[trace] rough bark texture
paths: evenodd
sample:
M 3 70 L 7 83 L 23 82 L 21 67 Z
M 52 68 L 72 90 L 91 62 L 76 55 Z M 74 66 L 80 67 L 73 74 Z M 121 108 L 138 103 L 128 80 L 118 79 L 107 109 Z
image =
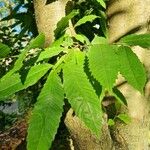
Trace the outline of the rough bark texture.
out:
M 128 125 L 124 125 L 120 123 L 116 124 L 112 133 L 112 137 L 114 138 L 115 146 L 117 150 L 121 149 L 122 150 L 148 150 L 148 142 L 149 136 L 148 138 L 149 128 L 149 106 L 148 102 L 149 96 L 149 89 L 146 88 L 146 97 L 143 96 L 137 91 L 127 84 L 124 85 L 120 87 L 120 91 L 123 93 L 126 98 L 128 102 L 128 113 L 132 119 L 132 122 Z M 116 41 L 121 37 L 129 33 L 144 33 L 148 32 L 149 28 L 150 10 L 150 0 L 115 0 L 111 0 L 107 11 L 109 19 L 109 28 L 110 42 L 112 42 Z M 148 75 L 150 72 L 150 60 L 149 62 L 150 56 L 150 52 L 138 47 L 134 47 L 134 52 L 138 55 L 140 59 L 144 64 L 148 70 Z
M 58 0 L 47 5 L 46 4 L 46 0 L 34 0 L 34 4 L 35 12 L 36 21 L 38 29 L 38 31 L 45 34 L 46 40 L 45 46 L 48 46 L 54 39 L 54 31 L 56 27 L 57 23 L 61 18 L 65 16 L 65 9 L 66 3 L 70 0 Z
M 109 132 L 108 125 L 107 125 L 105 120 L 105 124 L 104 122 L 102 130 L 102 135 L 103 135 L 100 140 L 96 139 L 94 135 L 92 135 L 90 131 L 85 126 L 77 116 L 73 116 L 73 111 L 70 109 L 68 113 L 65 121 L 66 125 L 68 128 L 71 134 L 71 136 L 74 142 L 74 149 L 77 150 L 114 150 L 113 143 L 111 139 L 110 133 Z
M 148 150 L 149 119 L 148 115 L 149 111 L 149 105 L 148 103 L 150 87 L 148 83 L 146 86 L 146 96 L 143 96 L 137 91 L 130 86 L 125 84 L 119 88 L 122 92 L 126 98 L 128 102 L 128 111 L 126 108 L 122 108 L 122 112 L 126 112 L 130 115 L 132 119 L 131 123 L 127 125 L 117 122 L 115 126 L 110 130 L 104 120 L 104 123 L 102 131 L 102 136 L 101 140 L 97 140 L 77 117 L 72 115 L 72 109 L 68 113 L 65 122 L 71 134 L 74 141 L 75 146 L 75 150 Z M 144 33 L 148 32 L 149 27 L 150 11 L 150 0 L 110 0 L 107 13 L 108 13 L 109 25 L 110 42 L 116 41 L 123 36 L 129 33 Z M 59 0 L 50 4 L 45 6 L 45 0 L 34 0 L 35 9 L 35 13 L 37 21 L 39 32 L 43 32 L 46 36 L 46 44 L 50 44 L 53 40 L 53 31 L 55 28 L 58 21 L 61 17 L 65 15 L 65 5 L 68 0 Z M 135 47 L 134 50 L 138 55 L 142 62 L 145 64 L 146 68 L 150 68 L 149 57 L 150 59 L 150 54 L 146 51 L 139 47 Z M 148 76 L 150 77 L 149 72 L 148 70 Z

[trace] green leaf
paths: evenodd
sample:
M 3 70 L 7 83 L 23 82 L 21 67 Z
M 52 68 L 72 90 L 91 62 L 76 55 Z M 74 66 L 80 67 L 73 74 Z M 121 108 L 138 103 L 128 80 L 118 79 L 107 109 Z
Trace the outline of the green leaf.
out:
M 108 44 L 108 43 L 107 39 L 103 37 L 95 36 L 93 40 L 92 41 L 93 46 L 95 44 Z
M 0 58 L 2 58 L 6 57 L 9 53 L 11 49 L 6 45 L 0 42 Z
M 125 123 L 128 124 L 131 122 L 131 117 L 130 119 L 129 115 L 125 114 L 120 114 L 116 117 L 118 118 Z
M 74 27 L 76 27 L 86 23 L 87 22 L 93 22 L 93 20 L 96 20 L 94 19 L 99 18 L 99 16 L 93 15 L 87 15 L 89 16 L 85 16 L 78 21 L 75 25 Z
M 45 37 L 43 33 L 41 33 L 34 39 L 30 41 L 32 42 L 30 42 L 28 47 L 26 48 L 28 49 L 41 48 L 43 48 L 45 41 Z
M 65 33 L 66 29 L 69 25 L 69 20 L 71 19 L 78 14 L 79 14 L 79 11 L 75 10 L 73 10 L 70 14 L 64 17 L 57 23 L 57 27 L 54 32 L 55 36 L 56 40 L 57 39 L 63 35 Z
M 131 46 L 136 46 L 136 45 L 140 46 L 144 48 L 150 48 L 150 34 L 142 34 L 138 35 L 134 34 L 130 34 L 132 35 L 128 35 L 122 38 L 121 39 L 119 42 L 121 44 L 125 44 Z
M 117 56 L 115 52 L 115 51 L 117 48 L 117 46 L 116 46 L 98 44 L 91 46 L 91 47 L 88 53 L 89 63 L 89 67 L 93 76 L 98 80 L 103 87 L 105 89 L 111 91 L 112 88 L 114 84 L 117 77 L 118 71 L 118 63 Z
M 63 110 L 64 98 L 64 93 L 62 85 L 60 79 L 56 73 L 55 72 L 51 72 L 39 96 L 34 108 L 33 113 L 30 120 L 28 132 L 27 141 L 27 149 L 30 150 L 47 150 L 51 147 L 52 141 L 53 141 L 58 129 Z
M 45 64 L 40 64 L 42 65 L 38 65 L 34 66 L 29 70 L 24 83 L 22 83 L 20 76 L 20 74 L 18 73 L 16 73 L 10 76 L 3 78 L 1 78 L 0 83 L 0 100 L 4 100 L 9 96 L 21 90 L 25 89 L 30 86 L 34 84 L 49 70 L 52 66 L 53 65 Z
M 86 44 L 90 45 L 90 41 L 89 40 L 85 35 L 81 34 L 76 34 L 74 37 L 74 38 L 82 43 L 86 43 Z
M 75 112 L 75 113 L 85 124 L 97 137 L 100 137 L 102 124 L 102 112 L 100 104 L 100 101 L 88 79 L 85 73 L 83 68 L 84 66 L 84 60 L 85 56 L 82 52 L 78 51 L 76 51 L 72 56 L 72 58 L 68 61 L 66 63 L 64 67 L 63 74 L 64 72 L 64 87 L 67 98 L 68 98 L 71 105 Z
M 109 127 L 110 126 L 114 126 L 115 124 L 114 120 L 113 119 L 109 119 L 108 122 Z
M 113 89 L 113 94 L 111 95 L 115 94 L 114 95 L 120 103 L 127 106 L 127 102 L 123 94 L 115 87 Z
M 50 58 L 59 54 L 60 52 L 64 51 L 64 48 L 60 47 L 48 47 L 50 48 L 46 48 L 43 52 L 41 52 L 38 58 L 37 62 L 42 61 L 42 60 Z
M 27 52 L 31 49 L 34 48 L 39 48 L 43 46 L 45 40 L 45 36 L 43 34 L 39 34 L 35 39 L 31 40 L 31 42 L 29 44 L 20 54 L 14 65 L 13 69 L 8 72 L 5 76 L 5 78 L 6 78 L 11 75 L 17 71 L 23 66 L 23 62 L 26 57 Z
M 99 1 L 99 3 L 102 7 L 106 8 L 106 4 L 105 4 L 104 0 L 97 0 L 98 3 Z
M 120 46 L 117 52 L 118 58 L 119 69 L 121 74 L 123 75 L 128 82 L 130 84 L 136 89 L 140 91 L 141 92 L 143 92 L 143 87 L 145 86 L 146 78 L 146 74 L 144 68 L 142 64 L 136 55 L 129 47 L 121 46 Z

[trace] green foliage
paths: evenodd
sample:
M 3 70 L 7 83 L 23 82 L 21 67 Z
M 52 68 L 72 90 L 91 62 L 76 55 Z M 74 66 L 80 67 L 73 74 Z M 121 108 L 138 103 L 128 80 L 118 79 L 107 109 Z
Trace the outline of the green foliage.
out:
M 93 22 L 93 20 L 96 20 L 94 19 L 99 18 L 99 16 L 93 15 L 87 15 L 89 16 L 85 16 L 78 21 L 75 25 L 74 27 L 77 27 L 87 22 Z
M 117 56 L 115 52 L 116 49 L 117 51 L 117 46 L 108 45 L 100 44 L 95 44 L 90 47 L 88 54 L 89 62 L 89 66 L 93 76 L 100 82 L 103 87 L 104 90 L 108 90 L 111 91 L 111 90 L 114 85 L 119 70 L 118 69 L 118 63 Z
M 4 77 L 6 78 L 1 78 L 0 83 L 0 100 L 4 100 L 9 96 L 21 90 L 25 89 L 30 86 L 34 84 L 49 70 L 52 66 L 53 65 L 47 64 L 42 64 L 40 65 L 36 65 L 32 67 L 32 68 L 28 70 L 23 70 L 28 73 L 27 74 L 24 78 L 26 79 L 24 80 L 26 81 L 22 82 L 21 77 L 25 75 L 24 73 L 20 75 L 19 73 L 15 73 L 10 76 Z
M 36 25 L 34 12 L 33 5 L 33 1 L 31 0 L 23 1 L 25 0 L 20 0 L 16 1 L 11 1 L 7 2 L 10 10 L 10 13 L 6 12 L 8 13 L 7 17 L 6 14 L 1 20 L 1 22 L 7 21 L 11 21 L 13 22 L 10 26 L 11 29 L 14 30 L 14 27 L 21 27 L 21 31 L 19 33 L 15 33 L 16 38 L 15 39 L 13 42 L 15 44 L 17 41 L 22 39 L 26 34 L 27 37 L 27 33 L 32 33 L 32 36 L 36 36 L 38 34 Z M 24 10 L 25 11 L 20 11 L 20 10 Z M 11 4 L 12 2 L 13 4 L 13 5 Z
M 108 43 L 107 39 L 103 37 L 95 36 L 95 37 L 92 41 L 93 46 L 94 45 L 97 44 L 108 44 Z
M 99 2 L 102 7 L 106 8 L 106 4 L 105 4 L 104 0 L 97 0 L 97 2 Z
M 119 119 L 125 123 L 128 124 L 131 122 L 131 117 L 130 119 L 129 115 L 125 114 L 120 114 L 115 118 L 118 119 Z
M 57 39 L 63 35 L 65 34 L 66 29 L 69 25 L 69 20 L 71 19 L 79 13 L 79 11 L 75 10 L 74 9 L 71 13 L 64 17 L 57 23 L 57 27 L 54 32 L 55 34 L 55 38 Z
M 99 139 L 101 135 L 101 130 L 103 123 L 103 111 L 101 103 L 104 97 L 110 95 L 116 98 L 114 106 L 116 110 L 121 104 L 127 106 L 127 102 L 115 85 L 118 74 L 122 74 L 130 85 L 142 93 L 146 79 L 146 75 L 143 66 L 137 57 L 128 46 L 133 46 L 138 45 L 145 48 L 149 48 L 150 46 L 149 42 L 150 38 L 150 34 L 136 35 L 131 35 L 124 37 L 117 43 L 113 44 L 109 44 L 107 40 L 108 39 L 103 37 L 108 35 L 105 26 L 106 17 L 103 11 L 106 6 L 104 0 L 86 1 L 78 1 L 75 7 L 80 11 L 73 11 L 67 16 L 62 18 L 58 23 L 55 32 L 55 37 L 57 40 L 48 47 L 44 49 L 43 46 L 44 42 L 44 37 L 42 33 L 36 38 L 20 53 L 11 70 L 2 77 L 0 81 L 0 100 L 5 100 L 7 97 L 36 83 L 40 80 L 42 84 L 45 82 L 44 86 L 40 88 L 40 92 L 34 107 L 30 120 L 27 139 L 28 145 L 27 143 L 28 150 L 48 150 L 52 143 L 57 132 L 63 110 L 64 98 L 68 100 L 71 107 L 75 113 L 83 123 Z M 115 124 L 115 118 L 129 124 L 130 120 L 126 114 L 118 114 L 114 118 L 114 120 L 109 119 L 108 124 L 111 126 Z M 77 33 L 77 34 L 72 37 L 65 34 L 67 28 L 71 19 Z M 31 49 L 35 50 L 37 48 L 43 48 L 43 50 L 38 53 L 35 60 L 31 58 L 27 58 L 28 53 Z M 99 24 L 100 28 L 94 26 Z M 100 86 L 95 86 L 97 82 Z M 97 7 L 97 2 L 100 4 Z
M 38 48 L 42 48 L 44 44 L 45 40 L 45 36 L 43 34 L 39 34 L 35 39 L 31 40 L 31 41 L 27 47 L 22 51 L 18 57 L 18 58 L 15 63 L 13 69 L 8 72 L 3 78 L 6 78 L 14 73 L 20 69 L 21 69 L 22 65 L 23 67 L 23 62 L 26 57 L 27 52 L 31 49 Z
M 55 71 L 52 71 L 49 75 L 45 84 L 39 96 L 31 117 L 28 132 L 28 136 L 27 138 L 28 144 L 27 146 L 28 150 L 48 150 L 51 145 L 51 144 L 54 139 L 55 134 L 57 133 L 57 129 L 59 125 L 61 114 L 62 116 L 63 107 L 64 103 L 63 98 L 64 100 L 64 94 L 62 85 L 60 79 Z
M 138 90 L 142 93 L 143 91 L 144 86 L 146 82 L 146 73 L 143 66 L 136 55 L 129 47 L 122 46 L 121 45 L 118 49 L 117 53 L 118 57 L 119 70 L 121 74 L 125 77 L 129 84 L 131 84 L 134 88 Z
M 137 46 L 138 45 L 144 48 L 149 48 L 150 46 L 150 34 L 141 34 L 139 35 L 133 34 L 129 35 L 128 35 L 122 38 L 121 39 L 119 42 L 119 43 L 124 44 L 131 46 Z
M 6 45 L 2 43 L 0 43 L 0 58 L 6 57 L 10 52 L 11 49 Z
M 64 48 L 63 48 L 59 46 L 55 47 L 50 48 L 52 47 L 48 48 L 47 48 L 42 52 L 41 52 L 38 58 L 37 62 L 40 61 L 44 60 L 45 59 L 52 58 L 50 57 L 57 56 L 60 52 L 64 51 Z
M 102 111 L 100 106 L 100 102 L 91 84 L 90 84 L 84 71 L 84 61 L 85 57 L 84 53 L 83 53 L 79 51 L 74 51 L 72 56 L 70 60 L 65 62 L 64 71 L 63 69 L 64 77 L 64 87 L 66 95 L 75 113 L 85 124 L 97 137 L 100 137 L 102 122 Z

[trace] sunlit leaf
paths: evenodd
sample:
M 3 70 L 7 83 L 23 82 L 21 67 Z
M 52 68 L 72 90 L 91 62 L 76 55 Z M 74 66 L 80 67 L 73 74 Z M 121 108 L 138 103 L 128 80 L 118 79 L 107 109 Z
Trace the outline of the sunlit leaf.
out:
M 103 88 L 107 90 L 111 90 L 114 85 L 115 81 L 117 77 L 118 71 L 118 65 L 117 56 L 115 52 L 115 50 L 118 48 L 115 46 L 113 46 L 105 44 L 106 45 L 100 44 L 96 44 L 92 46 L 91 47 L 88 54 L 89 62 L 89 64 L 90 70 L 92 74 L 100 83 L 103 87 Z
M 130 119 L 129 115 L 125 114 L 120 114 L 116 117 L 118 118 L 125 123 L 128 124 L 131 122 L 131 117 Z
M 97 137 L 100 137 L 102 122 L 102 112 L 100 104 L 100 101 L 88 79 L 84 71 L 84 61 L 85 55 L 81 52 L 77 51 L 73 56 L 72 54 L 72 59 L 69 60 L 71 61 L 67 61 L 64 67 L 64 72 L 63 70 L 64 76 L 64 87 L 66 95 L 75 113 L 85 124 Z
M 99 3 L 102 7 L 106 8 L 106 4 L 105 4 L 104 0 L 97 0 L 98 3 L 99 1 Z
M 128 35 L 122 38 L 121 39 L 119 42 L 119 43 L 124 44 L 131 46 L 136 46 L 136 45 L 140 46 L 144 48 L 150 48 L 150 34 L 141 34 L 139 35 L 133 34 L 129 35 Z
M 45 64 L 40 64 L 42 65 L 38 65 L 34 66 L 29 70 L 24 83 L 22 83 L 21 78 L 19 73 L 14 73 L 13 75 L 3 78 L 1 78 L 0 83 L 0 100 L 4 100 L 9 96 L 21 90 L 25 89 L 30 86 L 34 84 L 49 70 L 52 66 L 53 65 Z
M 51 48 L 47 48 L 42 52 L 41 52 L 38 58 L 37 62 L 39 61 L 43 61 L 42 60 L 50 58 L 57 55 L 65 49 L 61 47 L 49 47 Z
M 118 52 L 117 50 L 119 68 L 120 72 L 125 78 L 128 82 L 130 84 L 135 88 L 141 92 L 143 92 L 143 88 L 145 84 L 146 80 L 146 74 L 144 68 L 142 64 L 136 55 L 129 47 L 121 46 L 120 48 L 119 46 Z
M 74 27 L 76 27 L 86 23 L 87 22 L 93 22 L 93 20 L 96 20 L 94 19 L 99 18 L 99 16 L 93 15 L 87 15 L 89 16 L 85 16 L 78 21 L 75 25 Z
M 60 79 L 56 73 L 52 71 L 49 76 L 40 94 L 33 110 L 33 112 L 30 120 L 28 132 L 27 141 L 28 141 L 27 148 L 29 150 L 48 150 L 51 146 L 52 142 L 54 139 L 56 133 L 59 126 L 61 116 L 63 111 L 64 99 L 64 94 L 62 85 Z

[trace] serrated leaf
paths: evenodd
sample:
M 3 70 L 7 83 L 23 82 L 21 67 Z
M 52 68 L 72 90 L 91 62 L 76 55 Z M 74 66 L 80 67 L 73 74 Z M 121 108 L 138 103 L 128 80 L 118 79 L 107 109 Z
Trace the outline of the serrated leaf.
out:
M 6 45 L 0 42 L 0 58 L 2 58 L 6 57 L 9 53 L 11 49 Z
M 125 123 L 128 124 L 131 122 L 131 117 L 130 119 L 129 115 L 125 114 L 120 114 L 116 117 L 118 118 Z
M 1 78 L 0 83 L 0 100 L 4 100 L 9 96 L 21 90 L 25 89 L 30 86 L 34 84 L 49 70 L 52 66 L 53 65 L 47 64 L 40 64 L 42 65 L 38 65 L 34 66 L 29 70 L 24 83 L 22 83 L 20 76 L 20 74 L 18 73 L 16 73 L 6 78 L 5 76 L 5 78 Z
M 37 62 L 42 61 L 42 60 L 50 58 L 57 55 L 65 49 L 61 47 L 48 47 L 50 48 L 46 48 L 43 52 L 41 52 L 37 60 Z
M 136 89 L 140 91 L 141 92 L 143 92 L 143 87 L 145 86 L 146 78 L 146 74 L 144 68 L 142 64 L 136 55 L 129 47 L 121 46 L 120 46 L 117 53 L 118 57 L 119 68 L 120 72 L 125 78 L 128 82 L 130 84 Z
M 138 35 L 134 34 L 130 34 L 132 35 L 128 35 L 122 38 L 121 39 L 119 42 L 121 44 L 125 44 L 131 46 L 136 46 L 136 45 L 140 46 L 144 48 L 150 48 L 150 34 L 142 34 Z
M 99 3 L 102 7 L 106 8 L 106 4 L 105 4 L 104 0 L 97 0 L 98 3 L 99 1 Z
M 83 68 L 84 66 L 84 60 L 85 56 L 82 52 L 78 51 L 76 51 L 70 60 L 71 61 L 67 61 L 65 65 L 63 70 L 64 76 L 64 87 L 67 98 L 68 98 L 71 105 L 75 112 L 75 113 L 85 124 L 97 137 L 100 137 L 102 124 L 102 112 L 100 104 L 100 101 L 94 90 L 92 86 L 88 80 Z
M 93 76 L 98 80 L 103 87 L 105 89 L 111 91 L 112 88 L 114 84 L 117 77 L 118 71 L 118 63 L 117 56 L 115 52 L 115 51 L 117 48 L 116 46 L 106 45 L 107 44 L 103 45 L 98 44 L 91 46 L 91 47 L 88 53 L 89 63 L 89 67 Z
M 23 66 L 23 62 L 25 58 L 28 51 L 33 48 L 39 48 L 43 46 L 45 40 L 45 36 L 43 34 L 39 34 L 35 39 L 31 40 L 31 41 L 27 47 L 20 53 L 18 58 L 15 63 L 13 69 L 8 72 L 5 76 L 5 78 L 6 78 L 11 75 L 17 71 Z
M 99 18 L 99 16 L 93 15 L 87 15 L 89 16 L 85 16 L 78 21 L 75 25 L 74 27 L 76 27 L 86 23 L 87 22 L 93 22 L 93 20 L 96 20 L 94 19 Z
M 69 20 L 71 19 L 78 14 L 79 14 L 79 11 L 75 10 L 73 10 L 70 14 L 64 17 L 57 23 L 57 27 L 54 31 L 55 37 L 57 39 L 62 36 L 65 32 L 67 27 L 69 26 Z
M 30 150 L 48 150 L 50 147 L 54 138 L 56 133 L 59 126 L 61 116 L 62 116 L 64 100 L 64 93 L 62 85 L 60 79 L 57 74 L 58 73 L 52 72 L 51 72 L 39 96 L 31 117 L 29 125 L 27 140 L 27 149 Z

